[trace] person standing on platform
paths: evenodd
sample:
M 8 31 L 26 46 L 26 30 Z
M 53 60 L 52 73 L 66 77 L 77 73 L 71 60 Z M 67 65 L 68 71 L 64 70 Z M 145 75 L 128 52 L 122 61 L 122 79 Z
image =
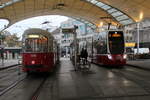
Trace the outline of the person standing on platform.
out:
M 82 48 L 81 55 L 80 54 L 81 58 L 84 58 L 85 60 L 83 63 L 85 64 L 87 61 L 88 54 L 87 50 Z

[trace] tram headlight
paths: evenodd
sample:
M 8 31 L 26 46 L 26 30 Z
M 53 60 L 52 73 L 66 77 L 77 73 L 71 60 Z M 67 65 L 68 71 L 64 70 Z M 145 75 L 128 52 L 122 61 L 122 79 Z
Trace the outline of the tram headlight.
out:
M 35 64 L 35 61 L 31 61 L 31 64 Z
M 18 64 L 22 64 L 22 60 L 18 60 Z
M 127 55 L 125 53 L 123 56 L 123 59 L 126 59 L 127 57 Z
M 112 59 L 112 56 L 110 55 L 107 56 L 109 57 L 107 58 Z

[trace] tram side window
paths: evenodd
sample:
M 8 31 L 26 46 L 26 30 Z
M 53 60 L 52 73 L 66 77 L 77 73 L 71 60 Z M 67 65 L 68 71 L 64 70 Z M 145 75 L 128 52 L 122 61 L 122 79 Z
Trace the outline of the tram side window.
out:
M 42 37 L 41 40 L 41 45 L 40 43 L 41 47 L 41 51 L 43 52 L 47 52 L 48 50 L 48 39 L 46 37 Z
M 25 51 L 28 52 L 32 52 L 32 48 L 31 45 L 32 41 L 28 39 L 26 39 L 25 42 Z
M 106 41 L 102 41 L 98 46 L 97 51 L 98 54 L 106 54 L 107 52 L 107 46 L 105 42 Z
M 105 41 L 95 41 L 93 44 L 93 45 L 96 50 L 96 54 L 106 54 L 107 52 L 107 46 Z
M 105 43 L 104 46 L 102 48 L 101 54 L 106 54 L 107 52 L 107 45 Z

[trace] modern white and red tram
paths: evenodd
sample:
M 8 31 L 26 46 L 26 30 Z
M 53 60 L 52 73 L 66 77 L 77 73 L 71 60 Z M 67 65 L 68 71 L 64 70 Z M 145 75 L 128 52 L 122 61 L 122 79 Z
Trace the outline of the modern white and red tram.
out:
M 23 60 L 22 63 L 23 67 L 23 71 L 28 72 L 26 73 L 33 72 L 49 72 L 53 70 L 54 69 L 56 64 L 59 60 L 58 50 L 58 46 L 50 32 L 40 29 L 33 28 L 25 31 L 23 35 L 23 51 L 22 55 Z
M 126 58 L 125 49 L 124 32 L 120 30 L 108 30 L 110 31 L 106 31 L 101 33 L 97 36 L 93 37 L 94 39 L 92 40 L 94 40 L 92 44 L 93 44 L 93 58 L 92 58 L 94 63 L 99 64 L 107 65 L 112 66 L 122 66 L 126 64 Z

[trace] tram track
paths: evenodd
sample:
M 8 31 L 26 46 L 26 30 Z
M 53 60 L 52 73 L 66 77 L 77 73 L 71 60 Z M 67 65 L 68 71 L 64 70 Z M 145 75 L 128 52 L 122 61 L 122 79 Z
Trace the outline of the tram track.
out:
M 142 95 L 150 95 L 150 87 L 148 81 L 150 81 L 150 80 L 148 80 L 143 76 L 145 75 L 142 75 L 137 72 L 132 71 L 124 69 L 121 70 L 113 69 L 110 71 L 117 75 L 121 76 L 130 81 L 136 83 L 136 84 L 147 92 L 148 93 Z
M 128 88 L 131 86 L 132 89 L 131 90 L 135 89 L 134 91 L 134 93 L 128 93 L 124 95 L 116 96 L 115 95 L 111 97 L 108 96 L 106 96 L 106 98 L 120 98 L 120 97 L 144 97 L 144 96 L 148 96 L 149 97 L 150 96 L 150 85 L 149 85 L 150 79 L 149 78 L 150 77 L 149 71 L 146 70 L 140 69 L 139 68 L 129 67 L 128 66 L 125 66 L 123 68 L 111 68 L 110 66 L 109 68 L 103 67 L 103 66 L 100 66 L 98 65 L 98 67 L 99 67 L 105 70 L 109 71 L 112 73 L 116 76 L 120 77 L 122 79 L 126 81 L 124 84 L 128 85 L 127 84 L 130 84 Z M 135 92 L 137 88 L 137 92 Z M 101 98 L 105 98 L 105 96 Z M 129 91 L 130 91 L 130 88 Z M 126 83 L 127 82 L 127 84 Z M 131 84 L 133 84 L 131 85 Z M 134 86 L 133 85 L 134 85 Z M 133 87 L 132 87 L 133 86 Z M 128 90 L 128 89 L 127 89 Z
M 130 99 L 125 99 L 125 98 L 132 98 L 136 96 L 136 97 L 145 97 L 145 96 L 149 97 L 150 95 L 95 96 L 95 97 L 91 97 L 89 96 L 89 97 L 87 96 L 87 97 L 80 97 L 80 98 L 77 97 L 77 98 L 68 98 L 67 99 L 65 98 L 65 99 L 61 99 L 61 100 L 99 100 L 100 99 L 100 100 L 130 100 Z M 134 100 L 137 100 L 137 99 L 134 99 Z M 124 99 L 122 99 L 123 97 Z M 138 100 L 140 100 L 139 98 Z M 120 99 L 121 98 L 121 99 Z
M 48 77 L 44 78 L 40 84 L 35 91 L 31 97 L 31 99 L 29 100 L 37 100 L 40 93 L 44 84 L 47 79 L 47 78 Z
M 19 67 L 21 66 L 18 64 L 17 65 L 13 65 L 12 67 L 5 68 L 2 70 L 0 70 L 0 84 L 1 82 L 0 89 L 0 96 L 4 95 L 6 93 L 10 90 L 14 88 L 16 86 L 22 81 L 27 78 L 26 77 L 26 76 L 23 72 L 22 74 Z M 9 79 L 9 84 L 8 82 Z
M 126 71 L 127 71 L 135 75 L 136 73 L 137 76 L 144 77 L 146 76 L 147 78 L 147 76 L 150 77 L 149 71 L 150 72 L 149 70 L 144 70 L 146 69 L 137 68 L 128 66 L 123 69 L 121 70 Z M 146 74 L 146 75 L 145 76 L 145 74 Z
M 150 95 L 150 87 L 147 87 L 147 86 L 143 85 L 143 82 L 142 83 L 140 82 L 142 80 L 131 78 L 131 76 L 130 75 L 126 75 L 120 72 L 119 73 L 115 71 L 112 71 L 113 73 L 117 73 L 117 75 L 120 75 L 127 79 L 126 79 L 135 83 L 147 92 L 146 94 L 143 94 L 143 95 Z M 147 93 L 149 93 L 147 94 Z
M 150 68 L 147 68 L 134 65 L 126 64 L 126 66 L 136 68 L 138 69 L 150 71 Z
M 34 82 L 37 81 L 36 83 L 38 84 L 34 86 L 36 87 L 33 86 L 32 88 L 32 92 L 30 91 L 31 92 L 26 95 L 26 100 L 37 100 L 39 95 L 40 95 L 40 94 L 42 90 L 42 88 L 44 84 L 48 77 L 47 76 L 45 77 L 44 75 L 44 78 L 40 76 L 39 75 L 39 79 L 37 76 L 33 75 L 27 76 L 25 75 L 21 78 L 19 78 L 21 79 L 13 83 L 1 91 L 0 92 L 0 97 L 4 97 L 6 95 L 10 95 L 8 94 L 12 91 L 17 91 L 15 90 L 19 88 L 17 87 L 22 88 L 22 86 L 25 86 L 23 84 L 27 85 L 26 84 L 27 81 L 29 84 L 29 81 L 33 80 Z
M 0 96 L 4 95 L 6 93 L 10 90 L 14 88 L 16 86 L 22 81 L 26 79 L 26 76 L 22 78 L 21 79 L 16 81 L 7 87 L 5 88 L 1 91 L 0 92 Z
M 8 69 L 15 67 L 20 66 L 20 64 L 14 64 L 16 65 L 12 65 L 2 68 L 0 68 L 0 72 L 1 71 Z

